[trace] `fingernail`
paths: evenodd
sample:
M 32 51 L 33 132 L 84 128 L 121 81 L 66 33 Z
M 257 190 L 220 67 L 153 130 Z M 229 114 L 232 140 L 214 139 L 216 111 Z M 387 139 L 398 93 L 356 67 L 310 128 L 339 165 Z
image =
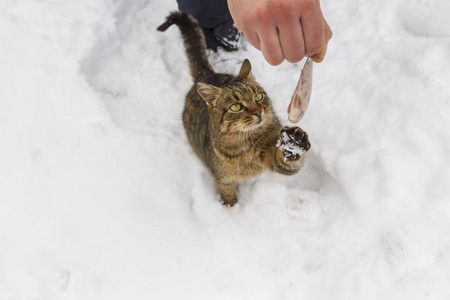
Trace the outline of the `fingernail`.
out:
M 311 57 L 314 62 L 319 63 L 323 61 L 325 57 L 327 50 L 327 43 L 325 43 L 322 48 L 320 52 L 319 53 L 314 55 Z

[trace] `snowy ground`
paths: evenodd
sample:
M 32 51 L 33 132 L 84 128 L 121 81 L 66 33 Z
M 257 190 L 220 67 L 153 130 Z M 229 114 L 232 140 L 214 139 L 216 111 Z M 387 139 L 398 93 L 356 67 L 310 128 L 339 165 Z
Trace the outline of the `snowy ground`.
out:
M 240 205 L 230 209 L 221 205 L 209 174 L 189 149 L 181 123 L 182 101 L 191 83 L 178 31 L 175 27 L 162 34 L 154 30 L 177 5 L 174 1 L 115 0 L 67 1 L 1 0 L 0 11 L 0 299 L 106 299 L 286 300 L 297 299 L 450 299 L 450 27 L 450 3 L 446 0 L 322 1 L 322 7 L 334 32 L 325 62 L 315 65 L 312 97 L 309 109 L 299 125 L 309 133 L 312 146 L 305 169 L 291 178 L 269 173 L 241 184 L 239 192 Z M 303 63 L 271 67 L 257 50 L 244 42 L 239 52 L 209 55 L 216 71 L 236 73 L 244 57 L 251 60 L 256 78 L 267 90 L 282 121 L 288 125 L 286 110 Z

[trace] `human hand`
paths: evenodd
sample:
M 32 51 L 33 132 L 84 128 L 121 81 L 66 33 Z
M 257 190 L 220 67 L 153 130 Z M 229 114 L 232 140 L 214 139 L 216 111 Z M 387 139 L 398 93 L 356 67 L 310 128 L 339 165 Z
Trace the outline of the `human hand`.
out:
M 278 65 L 282 63 L 284 59 L 292 63 L 300 61 L 305 56 L 310 57 L 315 62 L 321 62 L 325 56 L 328 42 L 332 35 L 332 32 L 322 13 L 319 0 L 228 0 L 229 9 L 235 23 L 235 26 L 243 32 L 248 42 L 261 51 L 268 62 L 273 65 Z

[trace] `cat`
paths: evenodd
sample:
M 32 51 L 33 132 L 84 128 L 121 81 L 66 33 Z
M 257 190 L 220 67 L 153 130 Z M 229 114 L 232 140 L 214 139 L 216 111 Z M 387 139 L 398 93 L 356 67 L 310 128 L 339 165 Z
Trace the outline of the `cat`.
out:
M 237 76 L 215 73 L 208 60 L 205 40 L 200 26 L 195 18 L 185 12 L 175 11 L 169 15 L 164 23 L 156 29 L 164 31 L 174 24 L 180 29 L 191 74 L 194 84 L 186 96 L 182 119 L 187 138 L 194 152 L 210 170 L 221 196 L 224 205 L 231 206 L 237 203 L 236 190 L 236 184 L 243 179 L 255 176 L 266 170 L 270 170 L 287 175 L 295 174 L 302 168 L 305 162 L 305 153 L 311 148 L 307 133 L 298 127 L 283 127 L 274 111 L 268 96 L 262 87 L 255 81 L 249 60 L 244 60 Z

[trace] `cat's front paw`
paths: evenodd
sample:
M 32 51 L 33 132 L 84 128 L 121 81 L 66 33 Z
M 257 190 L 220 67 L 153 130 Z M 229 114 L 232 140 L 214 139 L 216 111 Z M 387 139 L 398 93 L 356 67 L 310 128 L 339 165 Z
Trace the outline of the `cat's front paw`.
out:
M 286 161 L 295 161 L 299 159 L 305 153 L 309 150 L 311 146 L 308 138 L 308 134 L 298 127 L 288 127 L 286 126 L 281 129 L 280 135 L 280 139 L 278 141 L 277 147 L 281 150 Z

